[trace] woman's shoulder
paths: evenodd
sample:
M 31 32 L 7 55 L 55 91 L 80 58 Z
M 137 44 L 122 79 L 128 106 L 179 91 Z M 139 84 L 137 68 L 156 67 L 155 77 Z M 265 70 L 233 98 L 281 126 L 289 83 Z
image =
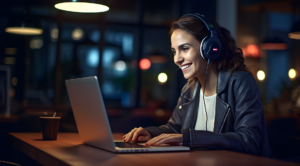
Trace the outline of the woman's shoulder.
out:
M 258 87 L 257 83 L 254 77 L 251 72 L 247 71 L 236 71 L 232 73 L 231 76 L 229 83 L 229 85 L 232 85 L 235 90 L 242 88 L 243 89 L 254 89 L 252 88 L 257 89 Z
M 245 77 L 250 77 L 254 78 L 251 72 L 244 70 L 240 70 L 242 71 L 236 71 L 232 72 L 231 77 L 231 78 L 236 79 L 241 79 Z

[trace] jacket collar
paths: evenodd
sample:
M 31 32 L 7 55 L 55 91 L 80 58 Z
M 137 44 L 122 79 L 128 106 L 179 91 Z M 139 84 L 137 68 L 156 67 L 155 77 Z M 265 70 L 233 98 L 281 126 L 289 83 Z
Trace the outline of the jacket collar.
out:
M 192 81 L 185 86 L 181 95 L 182 96 L 190 101 L 194 99 L 198 91 L 200 90 L 201 86 L 201 85 L 197 78 L 196 80 Z M 224 90 L 227 85 L 229 79 L 231 74 L 231 71 L 229 70 L 221 70 L 223 71 L 219 71 L 218 76 L 217 82 L 217 86 L 216 93 L 219 94 Z

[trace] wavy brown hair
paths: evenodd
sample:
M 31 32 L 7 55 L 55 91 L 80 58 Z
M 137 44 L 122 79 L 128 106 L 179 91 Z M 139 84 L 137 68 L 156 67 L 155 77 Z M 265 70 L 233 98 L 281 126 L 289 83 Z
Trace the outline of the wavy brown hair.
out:
M 214 61 L 218 72 L 222 70 L 231 70 L 231 74 L 235 71 L 249 71 L 246 67 L 244 63 L 244 59 L 242 50 L 236 46 L 236 42 L 235 41 L 230 34 L 230 32 L 226 29 L 220 26 L 214 21 L 210 19 L 214 26 L 217 32 L 217 36 L 221 42 L 222 48 L 220 56 L 217 60 Z M 185 17 L 176 21 L 172 23 L 170 32 L 169 33 L 171 36 L 175 29 L 180 29 L 184 30 L 189 33 L 194 37 L 201 43 L 202 39 L 207 36 L 210 36 L 210 33 L 203 22 L 197 18 L 191 16 L 189 17 Z

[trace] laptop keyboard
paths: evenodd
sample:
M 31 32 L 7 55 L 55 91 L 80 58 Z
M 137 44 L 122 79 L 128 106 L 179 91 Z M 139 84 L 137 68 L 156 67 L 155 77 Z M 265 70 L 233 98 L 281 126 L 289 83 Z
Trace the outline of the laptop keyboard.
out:
M 137 143 L 133 143 L 119 142 L 114 142 L 116 147 L 125 148 L 149 148 L 149 147 L 141 145 L 140 145 Z

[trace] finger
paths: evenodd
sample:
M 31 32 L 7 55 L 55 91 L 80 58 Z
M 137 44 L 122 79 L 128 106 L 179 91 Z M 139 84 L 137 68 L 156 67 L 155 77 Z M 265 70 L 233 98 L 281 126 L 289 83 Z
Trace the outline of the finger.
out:
M 133 135 L 132 141 L 137 141 L 139 136 L 148 136 L 149 135 L 147 131 L 141 127 L 139 127 Z
M 141 135 L 142 131 L 142 128 L 141 127 L 137 129 L 133 135 L 132 139 L 130 140 L 135 141 L 136 141 L 138 136 Z
M 129 134 L 128 132 L 125 142 L 129 142 L 131 140 L 134 133 L 137 129 L 138 128 L 134 128 Z
M 124 143 L 128 134 L 125 134 L 123 137 L 123 141 Z
M 125 134 L 122 138 L 123 142 L 125 141 L 126 136 Z
M 150 138 L 147 136 L 139 136 L 138 139 L 138 141 L 148 141 Z
M 157 142 L 156 142 L 154 146 L 157 146 L 163 144 L 171 144 L 182 145 L 182 140 L 180 138 L 173 135 L 169 136 L 171 137 L 166 137 L 166 138 L 161 140 Z
M 163 144 L 170 143 L 168 142 L 173 142 L 172 138 L 166 138 L 164 139 L 163 139 L 159 141 L 157 141 L 157 142 L 153 144 L 153 146 L 157 146 Z
M 149 146 L 153 145 L 162 140 L 167 138 L 168 137 L 170 136 L 167 134 L 161 134 L 161 135 L 150 140 L 145 144 L 149 144 L 147 145 Z
M 146 144 L 151 145 L 154 143 L 158 140 L 162 138 L 163 137 L 165 136 L 162 134 L 149 140 Z

